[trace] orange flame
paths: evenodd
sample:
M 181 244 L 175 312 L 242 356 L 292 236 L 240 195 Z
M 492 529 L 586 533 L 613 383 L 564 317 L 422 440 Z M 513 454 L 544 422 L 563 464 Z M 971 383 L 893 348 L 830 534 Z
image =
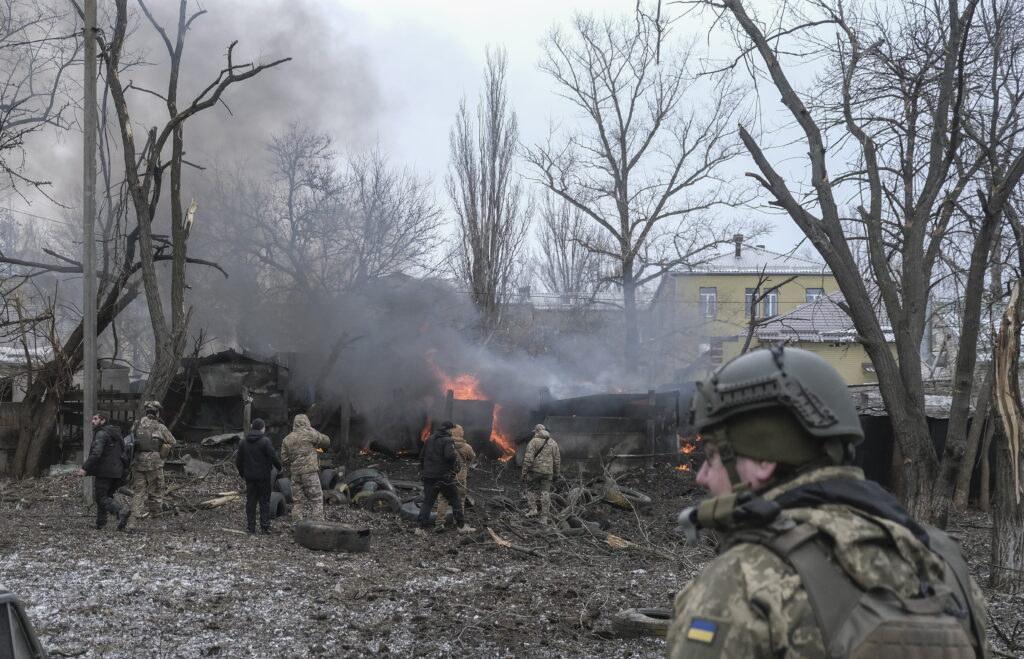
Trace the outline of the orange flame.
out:
M 431 431 L 432 422 L 430 417 L 428 416 L 425 423 L 424 427 L 421 432 L 420 437 L 421 442 L 425 442 L 430 435 Z
M 498 446 L 501 450 L 503 454 L 498 460 L 504 462 L 511 460 L 515 455 L 515 449 L 514 444 L 510 437 L 499 428 L 499 416 L 502 409 L 501 405 L 495 404 L 492 415 L 492 429 L 490 441 Z
M 455 398 L 462 400 L 486 400 L 486 396 L 482 392 L 478 378 L 468 374 L 459 375 L 454 378 L 449 377 L 434 361 L 435 349 L 431 349 L 426 354 L 426 360 L 441 386 L 442 394 L 446 395 L 448 390 L 452 390 Z
M 690 439 L 682 435 L 678 436 L 679 448 L 679 453 L 685 455 L 690 454 L 696 451 L 698 443 L 701 441 L 701 436 L 697 435 L 694 439 L 690 440 Z M 691 465 L 684 463 L 676 467 L 677 470 L 682 471 L 692 471 Z

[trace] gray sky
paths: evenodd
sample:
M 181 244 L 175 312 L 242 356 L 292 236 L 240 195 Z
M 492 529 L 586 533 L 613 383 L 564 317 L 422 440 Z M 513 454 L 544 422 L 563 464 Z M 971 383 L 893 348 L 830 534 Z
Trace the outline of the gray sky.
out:
M 332 135 L 340 145 L 358 148 L 378 143 L 397 165 L 408 165 L 434 180 L 439 199 L 443 199 L 443 179 L 449 159 L 448 137 L 460 99 L 465 95 L 472 105 L 477 99 L 488 46 L 505 46 L 509 55 L 508 94 L 519 117 L 522 142 L 530 145 L 546 137 L 550 120 L 566 122 L 570 106 L 555 95 L 553 81 L 536 67 L 542 53 L 540 42 L 555 23 L 567 25 L 576 12 L 631 13 L 634 0 L 486 0 L 209 0 L 192 4 L 210 12 L 194 23 L 187 42 L 182 97 L 205 85 L 220 68 L 228 41 L 238 39 L 235 61 L 266 61 L 290 55 L 293 61 L 232 88 L 225 97 L 233 117 L 223 108 L 212 109 L 188 125 L 189 160 L 211 164 L 261 159 L 261 144 L 291 121 L 301 120 Z M 73 134 L 61 139 L 39 138 L 44 148 L 31 153 L 33 167 L 55 181 L 54 195 L 75 207 L 80 196 L 80 145 Z M 790 248 L 801 235 L 787 218 L 776 219 L 777 230 L 763 242 L 782 251 Z M 143 23 L 138 26 L 135 43 L 147 42 L 148 59 L 161 62 L 166 56 L 150 25 Z M 130 79 L 159 88 L 162 72 L 160 65 L 132 72 Z M 176 2 L 149 2 L 167 26 L 172 24 Z M 32 213 L 60 218 L 64 212 L 44 202 L 33 203 Z M 675 23 L 677 33 L 701 29 L 693 16 Z M 736 177 L 754 168 L 746 156 L 733 164 Z M 140 94 L 129 101 L 152 104 L 150 110 L 160 111 L 157 99 Z M 152 126 L 156 121 L 137 111 L 135 117 Z

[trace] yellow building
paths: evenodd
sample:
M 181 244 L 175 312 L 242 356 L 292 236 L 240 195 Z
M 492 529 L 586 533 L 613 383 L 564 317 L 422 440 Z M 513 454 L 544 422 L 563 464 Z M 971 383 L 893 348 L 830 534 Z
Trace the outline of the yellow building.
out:
M 753 320 L 755 329 L 766 320 L 788 312 L 838 290 L 837 282 L 825 264 L 792 255 L 780 254 L 755 245 L 744 245 L 743 236 L 737 235 L 729 247 L 705 262 L 686 269 L 669 273 L 663 278 L 651 303 L 645 341 L 650 380 L 658 383 L 677 382 L 701 378 L 718 365 L 740 352 Z M 757 339 L 752 339 L 752 347 L 757 346 Z
M 837 368 L 848 385 L 877 384 L 877 375 L 848 314 L 839 306 L 845 302 L 842 292 L 837 291 L 788 312 L 769 319 L 755 328 L 752 345 L 765 345 L 781 341 L 816 353 Z M 892 352 L 896 353 L 892 329 L 886 315 L 880 312 L 879 317 L 887 341 Z

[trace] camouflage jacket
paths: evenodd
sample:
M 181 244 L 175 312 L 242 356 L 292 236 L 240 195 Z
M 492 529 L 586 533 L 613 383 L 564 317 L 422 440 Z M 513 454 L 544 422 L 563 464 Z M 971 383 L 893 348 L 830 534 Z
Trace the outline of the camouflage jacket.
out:
M 148 414 L 136 422 L 132 430 L 136 438 L 135 456 L 132 462 L 132 470 L 137 471 L 150 471 L 163 467 L 163 460 L 160 455 L 160 447 L 164 445 L 172 446 L 176 445 L 176 440 L 164 424 L 154 416 Z
M 313 429 L 306 415 L 300 414 L 295 417 L 293 424 L 293 431 L 283 439 L 281 454 L 281 461 L 288 469 L 293 480 L 300 475 L 319 471 L 319 461 L 316 449 L 327 449 L 331 445 L 328 436 Z
M 523 477 L 530 473 L 558 475 L 560 472 L 560 451 L 556 442 L 546 430 L 537 431 L 526 447 L 522 467 Z
M 458 471 L 456 475 L 456 480 L 461 484 L 465 486 L 468 480 L 468 476 L 469 466 L 476 457 L 475 451 L 467 441 L 464 436 L 464 430 L 461 425 L 457 425 L 452 430 L 452 435 L 457 456 Z
M 674 658 L 690 657 L 815 658 L 827 656 L 822 635 L 806 592 L 796 571 L 770 549 L 760 544 L 741 543 L 732 545 L 677 594 L 667 640 L 667 656 Z M 834 543 L 833 558 L 862 590 L 885 585 L 906 597 L 916 595 L 922 579 L 941 584 L 944 567 L 943 560 L 923 545 L 907 527 L 842 504 L 825 504 L 817 507 L 787 508 L 781 514 L 811 525 Z M 799 485 L 834 478 L 864 479 L 861 470 L 855 467 L 827 467 L 804 474 L 762 494 L 770 500 Z M 984 598 L 972 579 L 971 593 L 984 612 Z

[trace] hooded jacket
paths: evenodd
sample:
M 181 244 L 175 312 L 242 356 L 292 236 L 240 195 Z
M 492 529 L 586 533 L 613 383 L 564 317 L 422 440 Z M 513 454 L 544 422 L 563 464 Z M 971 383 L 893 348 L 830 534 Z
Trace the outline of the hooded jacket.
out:
M 236 466 L 241 477 L 247 479 L 269 479 L 271 474 L 271 468 L 276 467 L 279 471 L 283 471 L 281 463 L 272 445 L 270 438 L 261 430 L 249 430 L 243 439 L 239 442 L 236 459 Z
M 448 429 L 438 429 L 428 437 L 421 450 L 421 478 L 447 478 L 453 476 L 458 470 L 457 456 L 453 438 Z
M 95 430 L 88 458 L 82 466 L 87 475 L 96 477 L 105 478 L 119 479 L 124 477 L 124 465 L 121 458 L 122 438 L 121 428 L 116 425 L 109 423 Z
M 539 424 L 534 428 L 534 435 L 528 444 L 524 452 L 524 457 L 522 465 L 522 473 L 525 477 L 528 473 L 557 476 L 560 472 L 560 451 L 558 445 L 543 425 Z
M 319 471 L 319 461 L 316 448 L 327 450 L 330 446 L 330 440 L 328 436 L 313 429 L 307 416 L 303 414 L 299 414 L 294 418 L 293 431 L 286 436 L 282 443 L 281 460 L 288 468 L 293 479 L 302 475 Z
M 457 425 L 451 430 L 455 451 L 456 451 L 458 472 L 456 478 L 461 485 L 465 487 L 468 481 L 468 476 L 469 466 L 476 457 L 475 451 L 465 438 L 464 434 L 464 430 L 461 425 Z

